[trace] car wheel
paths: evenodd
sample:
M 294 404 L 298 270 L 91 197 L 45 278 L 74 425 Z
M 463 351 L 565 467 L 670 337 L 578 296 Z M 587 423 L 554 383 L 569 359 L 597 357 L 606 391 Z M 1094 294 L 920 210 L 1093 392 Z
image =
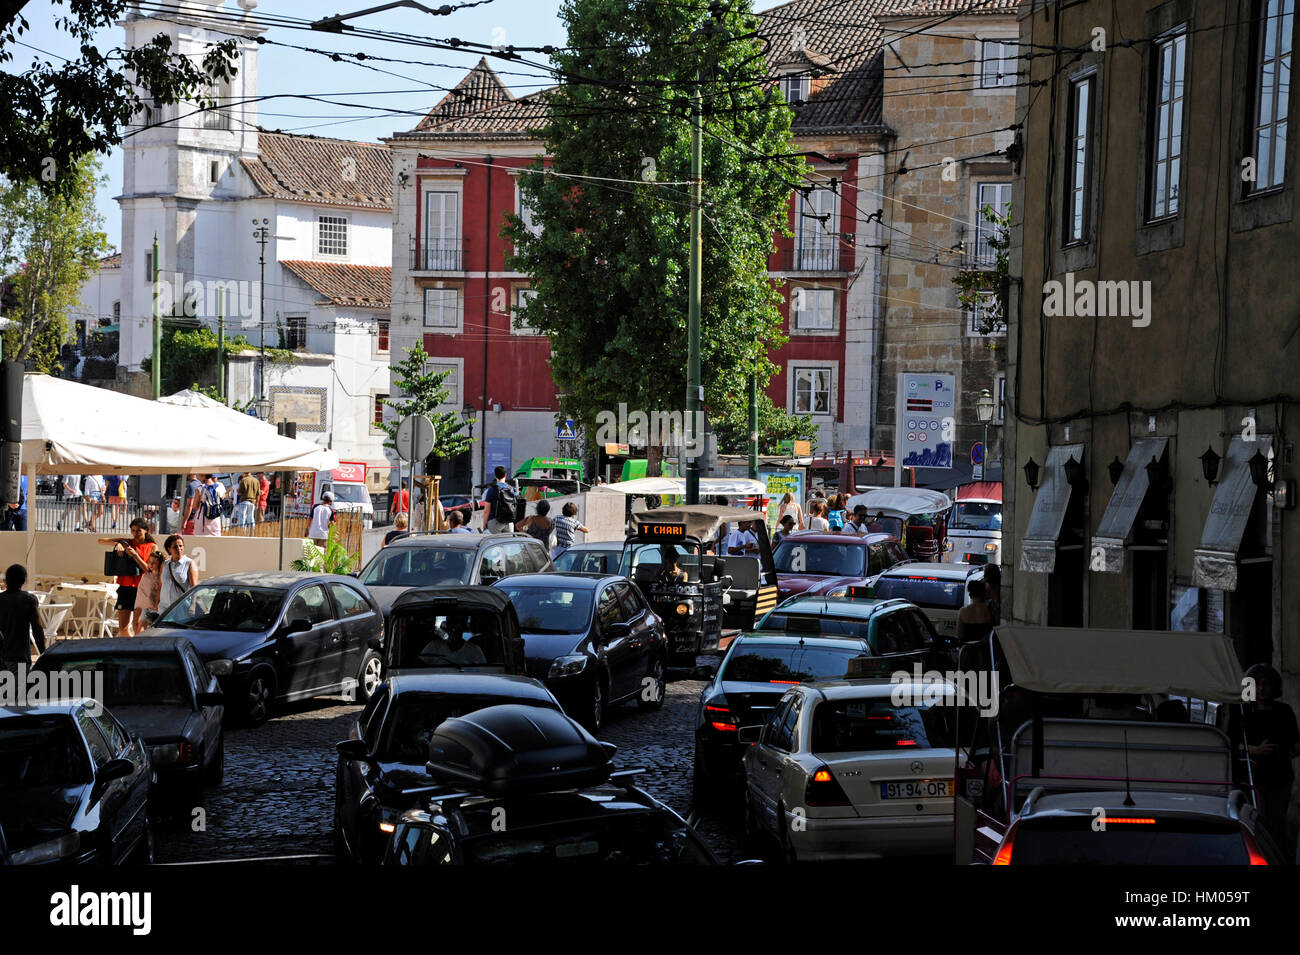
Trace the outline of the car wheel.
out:
M 379 654 L 372 649 L 368 649 L 363 657 L 357 679 L 357 703 L 367 704 L 382 682 L 383 672 L 383 661 Z
M 593 676 L 589 698 L 586 709 L 585 717 L 582 721 L 588 730 L 594 734 L 600 731 L 604 723 L 606 703 L 603 677 L 598 673 Z
M 244 702 L 244 714 L 246 723 L 250 726 L 259 726 L 269 718 L 275 693 L 275 679 L 266 668 L 252 672 L 245 685 Z
M 144 814 L 144 830 L 133 861 L 139 864 L 154 865 L 156 857 L 156 849 L 155 834 L 152 815 L 146 807 Z
M 208 767 L 203 770 L 203 781 L 206 786 L 212 788 L 218 787 L 222 784 L 224 777 L 224 734 L 218 738 L 216 753 Z
M 638 697 L 638 707 L 644 711 L 655 711 L 662 707 L 666 693 L 665 675 L 666 669 L 663 659 L 659 657 L 654 657 L 651 662 L 641 693 Z M 651 698 L 647 699 L 648 690 Z

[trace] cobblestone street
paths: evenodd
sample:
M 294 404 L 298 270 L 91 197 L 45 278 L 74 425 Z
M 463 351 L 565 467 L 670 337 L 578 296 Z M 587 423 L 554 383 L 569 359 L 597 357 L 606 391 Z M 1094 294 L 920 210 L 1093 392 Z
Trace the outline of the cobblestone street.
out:
M 256 729 L 235 729 L 227 731 L 225 783 L 206 794 L 202 831 L 191 831 L 195 821 L 191 818 L 179 819 L 160 835 L 158 862 L 192 862 L 330 853 L 336 756 L 334 743 L 346 737 L 361 708 L 333 697 L 291 703 L 268 723 Z M 692 714 L 703 684 L 684 680 L 668 684 L 667 700 L 659 713 L 645 714 L 630 703 L 613 710 L 601 738 L 619 745 L 618 764 L 623 767 L 642 766 L 648 771 L 638 779 L 641 787 L 685 816 L 691 811 Z M 705 817 L 696 828 L 724 863 L 739 859 L 736 823 Z

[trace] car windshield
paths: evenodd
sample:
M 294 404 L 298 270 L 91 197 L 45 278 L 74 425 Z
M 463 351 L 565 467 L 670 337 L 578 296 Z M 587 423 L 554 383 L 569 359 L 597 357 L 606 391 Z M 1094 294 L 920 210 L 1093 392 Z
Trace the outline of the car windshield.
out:
M 866 574 L 868 549 L 864 544 L 810 541 L 788 539 L 781 542 L 774 555 L 775 567 L 778 572 L 834 576 L 862 576 Z
M 545 634 L 581 633 L 587 629 L 590 620 L 593 600 L 593 591 L 589 589 L 575 589 L 511 586 L 501 585 L 515 607 L 521 631 L 526 633 Z
M 994 502 L 959 502 L 954 505 L 948 526 L 950 530 L 979 530 L 1002 531 L 1002 504 Z
M 619 557 L 618 551 L 570 549 L 553 559 L 557 572 L 608 573 L 611 566 L 617 564 Z
M 55 665 L 63 672 L 81 671 L 103 674 L 103 702 L 110 707 L 137 705 L 175 705 L 188 707 L 192 705 L 189 683 L 179 656 L 174 653 L 144 654 L 98 654 L 72 658 L 60 657 Z
M 957 708 L 939 701 L 919 706 L 894 706 L 888 697 L 867 699 L 823 701 L 816 708 L 813 721 L 811 747 L 813 753 L 822 754 L 907 749 L 948 748 L 955 744 L 955 717 Z M 963 725 L 970 725 L 968 716 L 963 714 Z
M 661 561 L 661 545 L 657 543 L 635 545 L 622 551 L 620 560 L 618 573 L 623 576 L 633 576 L 637 567 L 646 566 L 660 567 Z M 674 548 L 680 557 L 692 555 L 695 551 L 680 544 L 675 544 Z
M 473 551 L 468 549 L 419 546 L 383 549 L 362 572 L 360 579 L 365 584 L 375 586 L 414 587 L 465 584 L 469 583 L 473 565 Z
M 869 633 L 869 625 L 867 621 L 859 619 L 834 617 L 817 614 L 798 614 L 773 611 L 762 620 L 759 629 L 771 631 L 854 637 L 866 640 Z
M 921 607 L 958 610 L 964 605 L 965 581 L 943 579 L 918 575 L 896 576 L 884 575 L 877 579 L 875 586 L 876 598 L 901 598 Z
M 635 865 L 708 864 L 712 861 L 682 822 L 665 812 L 627 812 L 605 817 L 546 825 L 467 839 L 464 843 L 465 862 L 470 864 L 521 863 L 559 863 Z
M 336 503 L 364 504 L 369 502 L 369 496 L 364 486 L 352 484 L 336 484 L 331 489 Z
M 532 698 L 517 699 L 507 695 L 471 696 L 437 692 L 403 692 L 397 694 L 393 705 L 387 713 L 377 757 L 383 761 L 423 766 L 429 758 L 429 743 L 434 732 L 444 720 L 469 714 L 489 706 L 515 704 L 555 709 L 549 702 Z
M 66 786 L 90 781 L 90 769 L 85 747 L 67 715 L 19 716 L 0 720 L 0 792 L 51 786 Z
M 761 640 L 754 640 L 737 647 L 725 659 L 718 680 L 741 682 L 764 682 L 790 684 L 848 678 L 854 669 L 852 661 L 870 657 L 856 645 L 839 648 L 808 647 L 782 643 L 765 646 Z
M 224 585 L 200 585 L 189 590 L 160 620 L 157 625 L 208 630 L 254 632 L 269 630 L 276 619 L 286 591 L 272 589 Z
M 505 646 L 497 613 L 481 608 L 464 608 L 449 604 L 448 608 L 398 608 L 391 614 L 392 644 L 389 660 L 392 669 L 458 668 L 464 666 L 500 667 L 504 665 Z
M 1044 865 L 1058 864 L 1167 865 L 1246 865 L 1250 861 L 1240 827 L 1236 823 L 1197 822 L 1185 820 L 1161 819 L 1134 809 L 1115 815 L 1130 818 L 1155 818 L 1153 823 L 1108 823 L 1104 830 L 1096 830 L 1093 816 L 1087 815 L 1056 819 L 1026 820 L 1018 827 L 1013 846 L 1011 864 Z

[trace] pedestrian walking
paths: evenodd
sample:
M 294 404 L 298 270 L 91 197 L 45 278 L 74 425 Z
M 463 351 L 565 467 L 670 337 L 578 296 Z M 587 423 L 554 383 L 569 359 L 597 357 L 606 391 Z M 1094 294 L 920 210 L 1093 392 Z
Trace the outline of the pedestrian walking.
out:
M 321 502 L 315 505 L 312 512 L 308 536 L 314 543 L 321 547 L 325 547 L 328 541 L 330 525 L 334 523 L 336 515 L 333 505 L 333 493 L 327 491 L 322 494 Z
M 386 546 L 395 540 L 410 536 L 408 515 L 404 513 L 398 513 L 394 521 L 394 529 L 385 535 L 382 546 Z M 452 516 L 456 516 L 456 512 L 453 512 Z
M 44 630 L 39 613 L 39 603 L 36 595 L 22 589 L 27 579 L 27 570 L 22 564 L 12 564 L 5 571 L 5 589 L 0 595 L 0 669 L 19 675 L 19 666 L 27 667 L 31 661 L 31 647 L 33 642 L 39 654 L 45 651 Z
M 829 530 L 829 523 L 825 516 L 825 502 L 819 500 L 815 500 L 810 503 L 810 516 L 808 520 L 808 529 L 812 531 L 821 532 L 825 532 Z
M 63 512 L 56 523 L 56 530 L 62 531 L 64 523 L 70 514 L 74 514 L 73 531 L 80 531 L 84 522 L 84 499 L 81 488 L 81 476 L 76 474 L 69 474 L 62 477 L 64 496 L 67 501 Z
M 127 480 L 125 475 L 108 475 L 105 484 L 105 497 L 111 529 L 116 530 L 120 523 L 125 523 L 126 517 L 127 495 Z
M 553 559 L 574 545 L 574 532 L 589 533 L 589 529 L 577 519 L 578 509 L 575 503 L 571 501 L 565 503 L 562 508 L 562 515 L 555 522 L 556 545 L 551 553 Z
M 87 513 L 86 529 L 92 532 L 96 532 L 96 523 L 103 514 L 104 510 L 104 495 L 105 483 L 102 475 L 86 475 L 84 479 L 84 494 Z
M 136 608 L 140 613 L 140 620 L 146 628 L 157 619 L 161 592 L 163 567 L 166 561 L 162 548 L 154 548 L 150 553 L 147 563 L 149 568 L 143 572 L 137 585 Z
M 956 627 L 956 636 L 959 643 L 972 643 L 982 641 L 989 636 L 995 622 L 993 614 L 987 603 L 987 590 L 985 584 L 978 580 L 972 580 L 967 583 L 967 589 L 971 602 L 962 607 L 958 613 Z
M 256 501 L 256 522 L 260 523 L 265 521 L 271 486 L 270 480 L 265 472 L 258 472 L 259 492 Z
M 223 513 L 222 502 L 225 496 L 225 487 L 218 482 L 213 474 L 206 474 L 198 496 L 199 502 L 198 513 L 195 519 L 194 536 L 221 536 L 222 520 Z
M 1254 681 L 1255 699 L 1242 705 L 1243 716 L 1230 723 L 1229 735 L 1241 748 L 1243 729 L 1252 778 L 1260 799 L 1260 809 L 1264 824 L 1287 858 L 1293 855 L 1287 824 L 1294 778 L 1293 760 L 1300 752 L 1300 730 L 1294 710 L 1280 699 L 1283 687 L 1281 676 L 1271 665 L 1260 663 L 1248 668 L 1244 676 Z
M 195 533 L 202 514 L 202 510 L 204 490 L 204 482 L 198 474 L 190 474 L 186 494 L 184 508 L 185 512 L 181 530 L 184 534 L 191 535 Z
M 27 505 L 27 492 L 28 488 L 26 475 L 22 475 L 20 478 L 18 503 L 8 503 L 4 510 L 3 519 L 0 523 L 0 529 L 18 531 L 26 531 Z
M 243 475 L 238 484 L 238 503 L 236 507 L 236 526 L 253 526 L 256 518 L 256 509 L 261 490 L 260 482 L 255 474 L 248 472 Z
M 782 540 L 796 529 L 794 516 L 791 514 L 787 514 L 780 518 L 779 524 L 779 528 L 773 536 L 771 543 L 773 550 L 779 545 Z
M 143 610 L 137 610 L 136 605 L 137 592 L 142 573 L 149 569 L 148 558 L 157 545 L 148 530 L 148 523 L 142 518 L 136 518 L 130 524 L 131 538 L 100 538 L 99 543 L 103 545 L 113 544 L 115 553 L 125 554 L 135 562 L 141 573 L 117 576 L 117 611 L 120 636 L 132 637 L 138 629 Z
M 549 553 L 555 547 L 555 522 L 549 517 L 550 505 L 547 500 L 543 499 L 537 502 L 535 515 L 525 518 L 519 525 L 519 529 L 524 531 L 542 543 Z
M 499 465 L 494 468 L 495 483 L 484 493 L 484 499 L 487 504 L 487 529 L 489 533 L 512 533 L 515 529 L 515 516 L 517 512 L 518 495 L 515 489 L 506 480 L 507 468 Z
M 1000 564 L 986 564 L 983 577 L 988 596 L 988 604 L 993 616 L 995 624 L 1000 622 L 1001 594 L 1001 575 Z
M 409 513 L 410 509 L 410 495 L 408 487 L 408 479 L 402 479 L 400 486 L 394 495 L 394 500 L 392 509 L 394 513 Z
M 843 531 L 845 520 L 845 508 L 843 495 L 837 493 L 829 501 L 826 516 L 829 528 L 833 532 Z
M 786 492 L 780 499 L 778 510 L 778 524 L 782 523 L 787 513 L 794 519 L 794 529 L 803 529 L 805 520 L 803 509 L 795 500 L 792 493 Z
M 169 557 L 160 574 L 162 580 L 159 603 L 160 611 L 164 613 L 191 588 L 198 584 L 198 568 L 189 557 L 185 555 L 185 542 L 183 536 L 173 534 L 164 541 L 164 549 Z

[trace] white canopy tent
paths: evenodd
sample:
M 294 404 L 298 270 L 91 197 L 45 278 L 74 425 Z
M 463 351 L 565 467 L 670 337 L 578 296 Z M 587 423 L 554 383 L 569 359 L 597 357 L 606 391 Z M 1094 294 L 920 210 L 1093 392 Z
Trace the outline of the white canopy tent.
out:
M 646 477 L 604 485 L 596 485 L 592 490 L 617 492 L 629 495 L 685 495 L 685 479 L 674 477 Z M 716 495 L 726 495 L 741 496 L 766 493 L 766 485 L 760 480 L 741 478 L 702 478 L 700 480 L 700 494 L 705 496 Z

